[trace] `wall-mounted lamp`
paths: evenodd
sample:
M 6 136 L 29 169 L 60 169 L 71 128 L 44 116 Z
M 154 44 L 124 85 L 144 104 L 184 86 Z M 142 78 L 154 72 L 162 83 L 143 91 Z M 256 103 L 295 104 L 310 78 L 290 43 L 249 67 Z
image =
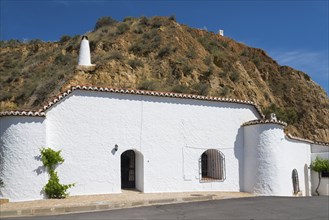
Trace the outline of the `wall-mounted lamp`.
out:
M 117 151 L 118 151 L 118 145 L 116 143 L 115 146 L 114 150 Z

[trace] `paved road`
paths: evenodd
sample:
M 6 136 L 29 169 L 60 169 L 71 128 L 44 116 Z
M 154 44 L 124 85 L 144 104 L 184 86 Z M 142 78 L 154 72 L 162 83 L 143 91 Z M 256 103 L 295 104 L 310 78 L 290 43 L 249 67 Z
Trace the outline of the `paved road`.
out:
M 70 214 L 57 216 L 43 216 L 27 218 L 10 218 L 10 220 L 19 219 L 32 219 L 40 220 L 59 219 L 145 219 L 217 219 L 247 219 L 252 220 L 260 219 L 264 220 L 273 219 L 305 219 L 328 220 L 329 214 L 329 196 L 321 196 L 319 197 L 301 197 L 297 198 L 281 197 L 259 197 L 249 198 L 231 199 L 212 201 L 188 203 L 145 207 L 106 211 L 87 213 Z

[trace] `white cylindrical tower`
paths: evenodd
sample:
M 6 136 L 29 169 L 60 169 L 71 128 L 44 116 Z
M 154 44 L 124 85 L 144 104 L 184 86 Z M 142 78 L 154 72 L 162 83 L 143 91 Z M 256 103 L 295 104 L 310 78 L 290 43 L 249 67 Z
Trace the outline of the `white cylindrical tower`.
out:
M 83 37 L 82 35 L 82 40 L 81 42 L 79 56 L 78 65 L 85 66 L 92 66 L 91 61 L 90 53 L 90 49 L 89 44 L 88 37 L 84 35 Z
M 282 177 L 281 172 L 284 162 L 283 158 L 284 154 L 284 147 L 282 141 L 284 139 L 283 126 L 272 123 L 261 124 L 249 125 L 244 127 L 245 144 L 244 153 L 245 157 L 244 166 L 244 191 L 264 195 L 278 195 L 282 196 L 284 195 L 281 182 Z M 290 186 L 287 186 L 290 190 Z M 290 174 L 289 179 L 290 181 Z

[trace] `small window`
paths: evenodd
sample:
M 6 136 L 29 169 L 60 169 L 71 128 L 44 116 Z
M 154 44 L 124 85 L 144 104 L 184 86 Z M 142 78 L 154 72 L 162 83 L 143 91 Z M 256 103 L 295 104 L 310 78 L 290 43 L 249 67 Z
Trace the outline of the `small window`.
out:
M 321 177 L 329 178 L 329 172 L 325 171 L 321 172 Z
M 200 160 L 201 180 L 202 182 L 215 181 L 223 181 L 225 178 L 225 160 L 224 156 L 220 151 L 213 149 L 209 149 L 204 152 L 201 156 Z

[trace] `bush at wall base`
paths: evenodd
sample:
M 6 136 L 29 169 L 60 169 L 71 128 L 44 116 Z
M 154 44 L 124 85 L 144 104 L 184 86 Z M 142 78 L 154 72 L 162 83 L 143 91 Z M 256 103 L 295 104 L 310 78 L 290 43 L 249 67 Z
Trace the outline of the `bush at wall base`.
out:
M 324 159 L 319 157 L 315 157 L 317 158 L 311 163 L 311 169 L 316 172 L 318 172 L 318 176 L 319 180 L 317 187 L 315 190 L 315 192 L 318 194 L 316 195 L 320 195 L 318 191 L 321 181 L 321 177 L 322 177 L 321 173 L 324 172 L 329 172 L 329 161 L 328 159 Z
M 54 171 L 56 165 L 63 163 L 64 161 L 63 157 L 60 155 L 61 151 L 55 151 L 50 148 L 42 148 L 41 150 L 40 148 L 41 155 L 41 159 L 43 163 L 43 164 L 48 170 L 50 177 L 47 184 L 45 185 L 44 190 L 48 198 L 58 198 L 56 199 L 64 198 L 68 195 L 67 190 L 75 185 L 76 184 L 62 184 L 59 182 L 59 178 L 57 173 L 58 172 Z

